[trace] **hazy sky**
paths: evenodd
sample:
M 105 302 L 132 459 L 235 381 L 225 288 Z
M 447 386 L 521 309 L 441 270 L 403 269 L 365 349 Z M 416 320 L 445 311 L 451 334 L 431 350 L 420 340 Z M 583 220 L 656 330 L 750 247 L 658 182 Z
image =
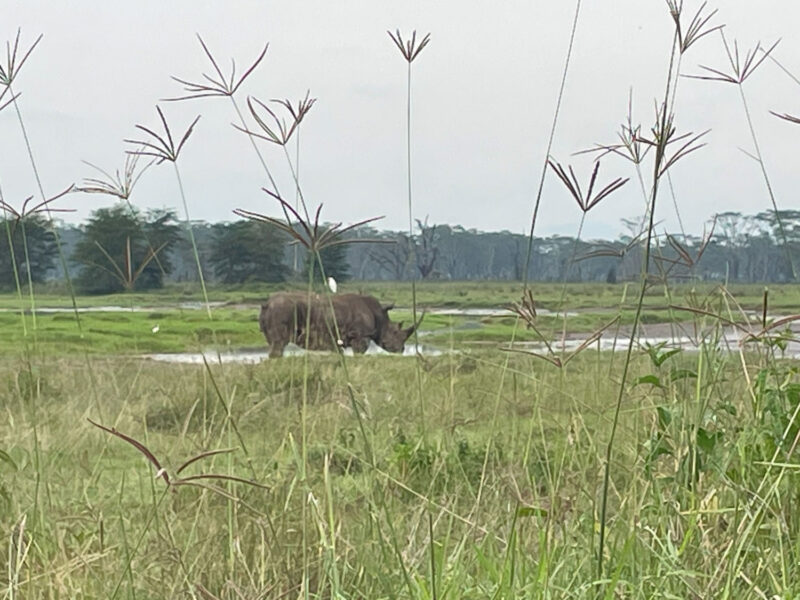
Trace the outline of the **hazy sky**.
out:
M 87 0 L 76 2 L 1 0 L 0 40 L 12 40 L 20 25 L 23 47 L 45 34 L 14 86 L 48 195 L 95 174 L 82 159 L 112 170 L 124 165 L 124 138 L 141 137 L 134 125 L 157 126 L 157 101 L 175 130 L 182 130 L 198 113 L 202 116 L 179 161 L 192 219 L 231 220 L 236 206 L 277 215 L 276 203 L 259 190 L 267 180 L 245 135 L 230 127 L 236 117 L 228 98 L 171 103 L 159 101 L 182 93 L 170 75 L 196 80 L 210 68 L 194 34 L 200 33 L 227 71 L 233 57 L 240 73 L 269 41 L 267 57 L 236 96 L 243 109 L 248 94 L 262 99 L 302 97 L 308 88 L 317 100 L 301 130 L 300 178 L 309 204 L 323 202 L 325 219 L 349 222 L 383 214 L 382 230 L 407 227 L 405 132 L 406 65 L 385 30 L 431 32 L 431 42 L 413 66 L 413 164 L 415 217 L 486 230 L 528 231 L 576 3 L 571 1 L 435 2 L 338 1 L 334 2 Z M 571 163 L 587 180 L 591 158 L 570 155 L 597 142 L 613 142 L 633 91 L 635 118 L 650 128 L 655 98 L 662 98 L 673 26 L 664 0 L 583 0 L 561 116 L 552 153 L 557 160 Z M 713 213 L 731 210 L 754 213 L 771 207 L 759 167 L 739 149 L 753 150 L 738 90 L 730 84 L 681 79 L 675 111 L 679 131 L 711 130 L 707 146 L 673 169 L 677 208 L 688 230 L 698 232 Z M 800 114 L 800 86 L 769 60 L 743 86 L 780 208 L 798 208 L 800 128 L 772 117 L 768 110 Z M 800 76 L 800 4 L 795 0 L 718 0 L 707 7 L 720 9 L 712 23 L 726 25 L 726 35 L 743 49 L 784 38 L 773 54 L 785 67 Z M 36 191 L 13 106 L 0 113 L 0 184 L 6 200 L 15 206 Z M 619 219 L 642 215 L 642 192 L 634 178 L 626 188 L 588 213 L 585 237 L 614 236 L 623 230 Z M 548 172 L 536 234 L 575 233 L 581 215 L 554 176 Z M 174 169 L 167 162 L 146 172 L 131 200 L 140 207 L 181 207 Z M 719 34 L 700 40 L 684 57 L 682 73 L 699 73 L 699 63 L 728 70 Z M 82 221 L 93 209 L 113 203 L 107 196 L 74 194 L 60 204 L 78 210 L 67 221 Z M 290 174 L 280 147 L 261 145 L 284 194 L 293 199 Z M 627 162 L 609 157 L 601 162 L 600 181 L 636 176 Z M 677 230 L 674 202 L 664 193 L 657 213 L 665 228 Z M 685 0 L 687 18 L 701 3 Z

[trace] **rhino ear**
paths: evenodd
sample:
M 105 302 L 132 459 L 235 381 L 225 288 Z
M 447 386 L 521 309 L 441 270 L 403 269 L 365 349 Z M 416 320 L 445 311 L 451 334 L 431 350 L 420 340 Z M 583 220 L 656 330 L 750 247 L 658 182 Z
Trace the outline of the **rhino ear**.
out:
M 397 326 L 399 328 L 397 329 L 402 329 L 402 327 L 403 321 L 400 321 Z
M 382 305 L 382 307 L 381 307 L 384 312 L 387 312 L 395 307 L 394 303 L 390 303 L 392 304 Z

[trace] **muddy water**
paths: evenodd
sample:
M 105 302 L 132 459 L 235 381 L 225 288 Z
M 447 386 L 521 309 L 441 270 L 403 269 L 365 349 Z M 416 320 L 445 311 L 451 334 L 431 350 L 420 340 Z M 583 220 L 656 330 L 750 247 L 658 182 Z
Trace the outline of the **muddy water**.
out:
M 222 364 L 235 363 L 258 363 L 268 359 L 268 352 L 266 347 L 262 350 L 247 350 L 219 353 L 212 351 L 200 353 L 149 354 L 143 357 L 156 361 L 183 364 L 202 364 L 204 357 L 210 363 Z M 662 344 L 671 348 L 681 348 L 687 351 L 696 351 L 704 342 L 694 336 L 677 334 L 664 336 L 650 336 L 644 335 L 638 338 L 634 345 L 640 348 Z M 627 351 L 630 340 L 624 333 L 616 338 L 610 335 L 601 338 L 589 345 L 588 350 L 615 351 Z M 717 347 L 722 350 L 732 352 L 738 351 L 741 346 L 742 335 L 739 331 L 730 329 L 717 342 Z M 570 339 L 555 341 L 550 345 L 555 353 L 568 353 L 576 351 L 585 341 L 586 337 L 574 336 Z M 419 353 L 423 356 L 439 356 L 448 351 L 422 344 L 418 346 L 408 344 L 402 356 L 414 356 L 419 348 Z M 796 338 L 788 342 L 785 352 L 776 351 L 784 358 L 800 359 L 800 339 Z M 548 349 L 543 342 L 516 342 L 513 348 L 546 354 Z M 387 352 L 371 342 L 366 355 L 399 356 Z M 299 356 L 305 353 L 303 349 L 290 343 L 284 351 L 284 356 Z M 492 342 L 480 343 L 481 346 L 498 348 L 502 345 Z M 745 348 L 756 349 L 756 343 L 751 340 L 744 344 Z M 344 351 L 345 356 L 354 356 L 352 349 L 348 348 Z
M 750 339 L 744 340 L 745 334 L 737 329 L 731 328 L 725 330 L 718 340 L 707 337 L 687 334 L 678 330 L 673 334 L 665 333 L 669 328 L 669 324 L 661 324 L 650 328 L 661 334 L 647 335 L 647 330 L 635 340 L 635 347 L 644 348 L 661 344 L 671 348 L 681 348 L 687 351 L 696 351 L 704 344 L 716 343 L 716 347 L 723 351 L 738 352 L 743 346 L 745 350 L 755 350 L 764 343 Z M 630 343 L 629 334 L 623 332 L 618 336 L 606 335 L 589 345 L 590 349 L 599 349 L 603 351 L 626 351 Z M 581 336 L 573 336 L 568 339 L 555 341 L 550 345 L 554 352 L 574 353 L 587 339 Z M 788 341 L 785 350 L 776 349 L 777 355 L 786 358 L 800 359 L 800 329 L 793 330 L 794 337 Z M 514 348 L 541 353 L 547 353 L 547 346 L 541 342 L 515 342 Z
M 517 314 L 505 308 L 468 308 L 464 309 L 454 308 L 429 309 L 426 314 L 431 315 L 454 316 L 494 317 L 512 317 Z M 573 316 L 577 316 L 579 312 L 558 312 L 537 308 L 537 314 L 541 316 L 555 316 L 560 315 Z
M 221 364 L 237 363 L 246 364 L 255 364 L 269 359 L 267 347 L 262 350 L 246 350 L 230 352 L 216 352 L 211 350 L 201 353 L 148 354 L 143 357 L 156 361 L 183 364 L 202 364 L 204 359 L 210 363 Z M 407 344 L 402 356 L 415 356 L 418 347 L 422 356 L 438 356 L 442 354 L 441 350 L 425 345 L 416 346 L 412 344 Z M 366 351 L 366 355 L 400 356 L 387 352 L 372 342 Z M 302 356 L 306 351 L 294 344 L 288 344 L 284 351 L 284 356 Z M 347 347 L 344 351 L 344 356 L 354 356 L 353 350 Z M 328 354 L 321 352 L 311 352 L 311 354 Z

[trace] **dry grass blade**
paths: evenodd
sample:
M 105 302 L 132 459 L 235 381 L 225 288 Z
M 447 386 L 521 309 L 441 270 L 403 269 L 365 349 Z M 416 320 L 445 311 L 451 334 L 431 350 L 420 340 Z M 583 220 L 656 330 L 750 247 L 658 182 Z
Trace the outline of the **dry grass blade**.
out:
M 168 474 L 154 454 L 145 446 L 137 440 L 127 435 L 120 432 L 114 428 L 110 428 L 95 422 L 90 419 L 86 419 L 94 426 L 104 431 L 125 441 L 131 445 L 147 458 L 150 463 L 154 465 L 157 471 L 157 475 L 163 478 L 165 482 L 169 485 L 170 481 Z
M 417 45 L 417 32 L 414 30 L 410 39 L 404 41 L 398 28 L 394 34 L 387 30 L 387 33 L 398 48 L 405 59 L 409 64 L 413 62 L 423 49 L 426 47 L 430 40 L 430 33 L 426 34 Z
M 9 214 L 13 216 L 16 221 L 18 221 L 22 218 L 22 214 L 13 207 L 13 206 L 2 199 L 0 199 L 0 209 Z M 33 196 L 28 196 L 23 202 L 23 206 L 33 199 Z
M 165 99 L 165 101 L 177 101 L 216 96 L 233 96 L 242 84 L 262 61 L 270 44 L 266 43 L 262 51 L 253 63 L 237 81 L 236 76 L 236 67 L 234 59 L 231 59 L 231 71 L 230 76 L 226 78 L 216 60 L 199 34 L 196 35 L 216 74 L 217 79 L 205 73 L 201 75 L 208 83 L 199 83 L 172 76 L 172 79 L 184 86 L 185 96 Z
M 619 321 L 620 317 L 618 316 L 613 319 L 594 332 L 585 340 L 578 347 L 573 353 L 569 355 L 565 363 L 573 357 L 581 352 L 601 337 L 603 332 Z
M 734 327 L 742 332 L 749 333 L 750 331 L 746 325 L 705 309 L 699 307 L 675 305 L 676 304 L 669 304 L 667 308 L 688 312 L 702 316 L 710 317 L 715 319 L 726 325 Z
M 744 341 L 748 341 L 751 339 L 759 339 L 763 337 L 772 330 L 785 326 L 793 322 L 800 320 L 800 315 L 790 315 L 776 320 L 766 325 L 762 325 L 762 328 L 756 332 L 752 332 L 745 336 Z
M 23 202 L 21 208 L 17 210 L 7 202 L 0 198 L 0 209 L 14 216 L 17 222 L 25 218 L 38 213 L 48 213 L 57 212 L 61 213 L 74 212 L 76 209 L 60 208 L 54 208 L 49 205 L 67 194 L 78 190 L 74 185 L 71 185 L 59 193 L 38 203 L 29 209 L 28 204 L 33 200 L 33 196 L 27 197 Z
M 194 586 L 196 592 L 199 593 L 203 600 L 220 600 L 220 598 L 213 594 L 199 583 L 195 583 Z
M 16 99 L 20 97 L 20 94 L 12 94 L 10 98 L 4 103 L 0 104 L 0 111 L 1 111 L 13 103 Z M 7 93 L 9 89 L 7 86 L 0 95 L 0 103 L 2 101 L 6 93 Z
M 146 133 L 156 140 L 156 142 L 125 139 L 126 143 L 137 145 L 140 149 L 126 151 L 128 154 L 154 157 L 159 164 L 165 161 L 176 162 L 181 151 L 185 143 L 193 131 L 194 127 L 200 118 L 200 114 L 195 118 L 184 133 L 179 144 L 175 146 L 172 134 L 165 117 L 160 107 L 156 104 L 156 109 L 165 131 L 163 136 L 158 134 L 153 130 L 142 125 L 137 124 L 135 127 Z
M 671 234 L 667 234 L 667 240 L 669 244 L 678 254 L 682 262 L 687 268 L 691 268 L 698 264 L 709 245 L 712 239 L 716 225 L 716 216 L 712 222 L 711 228 L 708 233 L 704 232 L 700 245 L 694 257 L 692 257 L 687 248 L 683 245 Z
M 162 477 L 168 487 L 177 487 L 181 485 L 192 485 L 209 488 L 232 499 L 238 499 L 225 491 L 210 484 L 202 483 L 203 479 L 220 480 L 246 484 L 268 489 L 268 487 L 258 482 L 231 475 L 219 474 L 201 474 L 180 478 L 171 479 L 166 470 L 152 452 L 143 444 L 134 438 L 122 433 L 115 429 L 104 426 L 91 420 L 87 419 L 92 425 L 129 443 L 148 459 L 157 469 L 156 477 Z M 176 472 L 176 474 L 191 464 L 207 457 L 233 451 L 233 449 L 223 449 L 204 452 L 184 462 Z
M 508 308 L 524 320 L 528 328 L 533 328 L 537 315 L 533 294 L 530 289 L 526 289 L 520 301 L 510 304 Z
M 562 165 L 552 160 L 548 160 L 548 164 L 557 175 L 576 201 L 583 212 L 587 212 L 601 201 L 626 184 L 629 179 L 617 178 L 608 184 L 593 197 L 592 194 L 598 173 L 600 164 L 599 161 L 595 163 L 595 167 L 592 174 L 589 182 L 587 194 L 584 196 L 581 190 L 579 183 L 571 166 L 569 166 L 569 174 Z
M 667 233 L 667 240 L 669 244 L 678 254 L 680 258 L 686 266 L 691 266 L 695 263 L 685 246 L 681 245 L 673 235 Z
M 543 354 L 522 348 L 506 347 L 501 349 L 505 351 L 520 353 L 530 355 L 547 361 L 559 368 L 564 367 L 571 360 L 599 339 L 600 339 L 604 331 L 611 327 L 619 320 L 619 315 L 592 333 L 572 352 L 558 355 L 553 352 L 552 347 L 546 340 L 542 340 L 548 351 L 548 355 Z
M 701 138 L 708 134 L 710 130 L 707 130 L 692 137 L 687 141 L 676 151 L 668 158 L 663 162 L 658 174 L 659 177 L 666 173 L 677 161 L 691 153 L 696 151 L 707 145 L 706 142 L 698 143 Z
M 31 198 L 29 198 L 23 203 L 22 212 L 22 217 L 38 213 L 47 212 L 74 212 L 75 209 L 59 208 L 54 208 L 50 206 L 50 204 L 70 193 L 77 191 L 77 188 L 72 184 L 54 196 L 50 197 L 35 205 L 31 209 L 27 210 L 27 205 Z
M 39 35 L 31 46 L 19 60 L 18 57 L 21 28 L 18 28 L 14 43 L 12 48 L 10 41 L 6 41 L 6 60 L 5 64 L 0 64 L 0 84 L 10 87 L 24 64 L 32 52 L 41 40 L 44 34 Z
M 138 180 L 156 160 L 151 160 L 136 174 L 140 154 L 127 154 L 123 173 L 118 169 L 112 175 L 101 168 L 87 161 L 82 162 L 103 174 L 106 179 L 92 178 L 85 178 L 83 186 L 76 188 L 76 191 L 87 193 L 99 193 L 113 196 L 123 200 L 128 200 Z
M 777 113 L 773 111 L 770 111 L 773 115 L 777 117 L 792 123 L 800 124 L 800 117 L 794 116 L 786 113 L 782 114 Z
M 666 0 L 671 15 L 675 23 L 679 44 L 681 54 L 685 53 L 694 43 L 703 37 L 711 33 L 722 29 L 725 25 L 719 25 L 704 29 L 715 15 L 719 11 L 715 9 L 705 16 L 702 15 L 707 3 L 704 1 L 686 28 L 682 27 L 681 19 L 683 11 L 683 0 Z
M 632 89 L 629 93 L 628 111 L 626 121 L 620 126 L 620 130 L 617 134 L 620 143 L 608 144 L 602 144 L 596 143 L 594 147 L 576 152 L 575 155 L 594 153 L 598 153 L 596 160 L 603 158 L 606 154 L 613 154 L 621 157 L 635 164 L 641 164 L 652 146 L 644 143 L 641 137 L 641 125 L 634 125 L 632 113 Z
M 656 123 L 651 129 L 652 139 L 640 138 L 642 142 L 654 147 L 656 152 L 656 163 L 659 167 L 657 178 L 663 176 L 675 163 L 689 154 L 704 147 L 706 143 L 698 143 L 700 139 L 709 133 L 710 129 L 695 135 L 691 132 L 676 135 L 676 128 L 674 124 L 674 114 L 666 114 L 666 107 L 656 108 Z M 670 146 L 681 142 L 684 143 L 668 157 L 667 152 Z
M 285 232 L 301 244 L 308 247 L 307 240 L 314 238 L 314 233 L 308 221 L 303 219 L 294 207 L 289 203 L 284 200 L 277 194 L 265 188 L 261 189 L 278 201 L 284 214 L 285 222 L 263 214 L 243 209 L 235 209 L 232 213 L 247 219 L 264 222 L 274 226 Z M 302 232 L 297 230 L 292 223 L 296 223 L 302 228 Z
M 511 352 L 523 354 L 535 357 L 546 361 L 559 368 L 563 367 L 563 363 L 558 356 L 552 356 L 535 352 L 533 351 L 519 348 L 509 347 L 502 348 L 502 350 L 506 352 Z
M 189 476 L 177 479 L 172 483 L 175 485 L 188 485 L 205 479 L 229 481 L 233 482 L 242 483 L 266 489 L 270 487 L 255 481 L 235 476 L 230 475 L 209 473 L 211 474 L 202 474 Z
M 604 244 L 598 249 L 582 255 L 575 260 L 578 261 L 596 257 L 604 256 L 622 258 L 632 249 L 637 246 L 642 237 L 645 235 L 646 231 L 642 231 L 633 238 L 623 247 L 618 249 L 608 244 Z
M 356 228 L 380 220 L 382 216 L 366 219 L 344 227 L 341 222 L 325 225 L 320 223 L 322 204 L 317 207 L 313 220 L 309 217 L 304 219 L 292 205 L 283 199 L 280 195 L 265 188 L 261 189 L 279 202 L 285 221 L 259 213 L 242 209 L 234 209 L 233 214 L 248 219 L 263 222 L 273 226 L 284 232 L 306 248 L 312 253 L 316 253 L 327 247 L 353 243 L 372 243 L 384 241 L 365 238 L 353 238 L 341 239 L 342 235 Z
M 257 133 L 233 123 L 234 128 L 247 134 L 284 147 L 288 142 L 297 128 L 316 101 L 316 98 L 309 98 L 310 90 L 306 95 L 302 100 L 298 101 L 296 110 L 290 100 L 272 100 L 272 102 L 281 105 L 289 112 L 291 119 L 289 124 L 281 118 L 265 103 L 255 97 L 248 97 L 247 102 L 250 112 L 258 126 L 263 130 L 264 134 Z M 275 125 L 269 125 L 266 119 L 260 115 L 255 105 L 264 110 Z
M 236 450 L 235 448 L 228 448 L 226 449 L 221 449 L 204 452 L 190 459 L 185 462 L 176 470 L 176 474 L 179 474 L 185 469 L 192 464 L 196 462 L 205 458 L 217 455 L 222 454 L 230 453 Z
M 740 55 L 737 41 L 735 39 L 731 49 L 721 29 L 720 30 L 724 47 L 729 61 L 730 72 L 702 65 L 699 67 L 711 75 L 685 75 L 689 78 L 736 84 L 741 85 L 767 59 L 781 40 L 777 40 L 769 49 L 763 49 L 760 42 L 752 49 L 746 52 L 743 61 Z

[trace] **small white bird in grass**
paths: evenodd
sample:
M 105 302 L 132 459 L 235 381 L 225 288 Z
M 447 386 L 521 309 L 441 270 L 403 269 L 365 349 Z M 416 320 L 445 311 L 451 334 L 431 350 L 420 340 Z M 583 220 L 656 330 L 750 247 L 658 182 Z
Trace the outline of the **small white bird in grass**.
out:
M 337 292 L 337 288 L 338 288 L 336 280 L 332 277 L 328 277 L 327 279 L 327 283 L 329 288 L 331 292 L 335 294 Z
M 153 334 L 158 333 L 160 329 L 160 327 L 158 324 L 154 326 L 151 331 L 152 331 Z

